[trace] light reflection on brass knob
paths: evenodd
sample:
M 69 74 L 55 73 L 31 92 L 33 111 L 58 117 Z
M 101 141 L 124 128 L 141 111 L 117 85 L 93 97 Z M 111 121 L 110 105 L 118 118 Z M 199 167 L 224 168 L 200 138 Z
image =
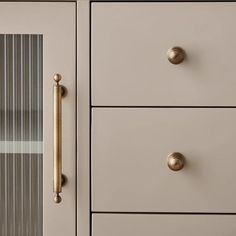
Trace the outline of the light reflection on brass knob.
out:
M 167 163 L 169 168 L 174 171 L 178 171 L 182 169 L 183 168 L 185 163 L 185 159 L 184 155 L 181 155 L 183 154 L 176 152 L 172 152 L 174 153 L 169 154 L 167 158 Z
M 173 64 L 179 64 L 183 62 L 185 58 L 186 54 L 184 50 L 180 47 L 176 47 L 178 46 L 174 47 L 173 47 L 168 50 L 167 53 L 168 58 L 169 62 L 171 62 Z

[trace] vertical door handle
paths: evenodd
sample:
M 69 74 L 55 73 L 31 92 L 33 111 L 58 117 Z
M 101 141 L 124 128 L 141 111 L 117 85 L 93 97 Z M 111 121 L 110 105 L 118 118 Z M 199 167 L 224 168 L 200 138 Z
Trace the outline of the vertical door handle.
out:
M 56 203 L 60 203 L 62 199 L 60 195 L 62 191 L 62 185 L 63 185 L 65 181 L 65 177 L 62 173 L 62 101 L 61 101 L 63 96 L 64 97 L 66 93 L 66 91 L 65 87 L 59 84 L 59 83 L 62 78 L 60 74 L 55 74 L 53 78 L 56 83 L 54 86 L 54 146 L 53 161 L 54 171 L 53 188 L 54 194 L 55 192 L 54 201 Z

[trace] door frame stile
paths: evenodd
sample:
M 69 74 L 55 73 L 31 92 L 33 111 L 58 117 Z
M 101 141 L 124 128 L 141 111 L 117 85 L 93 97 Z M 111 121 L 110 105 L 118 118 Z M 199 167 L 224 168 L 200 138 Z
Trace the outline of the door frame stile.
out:
M 90 136 L 91 114 L 90 79 L 90 26 L 90 1 L 86 0 L 77 1 L 77 118 L 76 116 L 77 122 L 77 236 L 89 236 L 91 233 L 91 193 L 90 170 L 91 166 L 90 159 L 91 143 Z

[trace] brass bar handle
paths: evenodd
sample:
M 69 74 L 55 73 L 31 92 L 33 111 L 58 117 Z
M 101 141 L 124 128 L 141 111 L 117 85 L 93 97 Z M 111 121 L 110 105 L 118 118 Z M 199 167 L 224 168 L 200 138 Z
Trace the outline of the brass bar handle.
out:
M 62 139 L 62 101 L 61 101 L 64 94 L 64 87 L 61 85 L 59 83 L 62 78 L 60 74 L 55 74 L 53 78 L 56 83 L 54 86 L 54 138 L 54 146 L 53 161 L 54 171 L 53 188 L 54 194 L 55 192 L 54 201 L 56 203 L 60 203 L 62 199 L 60 195 L 62 191 Z

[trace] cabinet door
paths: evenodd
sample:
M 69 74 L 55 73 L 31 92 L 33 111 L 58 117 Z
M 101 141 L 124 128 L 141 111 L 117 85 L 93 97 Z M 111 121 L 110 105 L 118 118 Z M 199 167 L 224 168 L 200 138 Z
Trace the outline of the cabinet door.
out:
M 70 236 L 75 235 L 75 112 L 75 3 L 43 2 L 20 3 L 14 2 L 0 2 L 0 9 L 0 213 L 0 235 L 9 236 L 50 236 L 54 235 L 61 236 Z M 62 149 L 62 172 L 67 176 L 67 183 L 62 189 L 60 205 L 54 202 L 53 183 L 53 176 L 54 134 L 54 106 L 53 87 L 55 83 L 53 79 L 54 72 L 63 75 L 60 83 L 66 87 L 67 95 L 62 100 L 62 144 L 58 150 Z

